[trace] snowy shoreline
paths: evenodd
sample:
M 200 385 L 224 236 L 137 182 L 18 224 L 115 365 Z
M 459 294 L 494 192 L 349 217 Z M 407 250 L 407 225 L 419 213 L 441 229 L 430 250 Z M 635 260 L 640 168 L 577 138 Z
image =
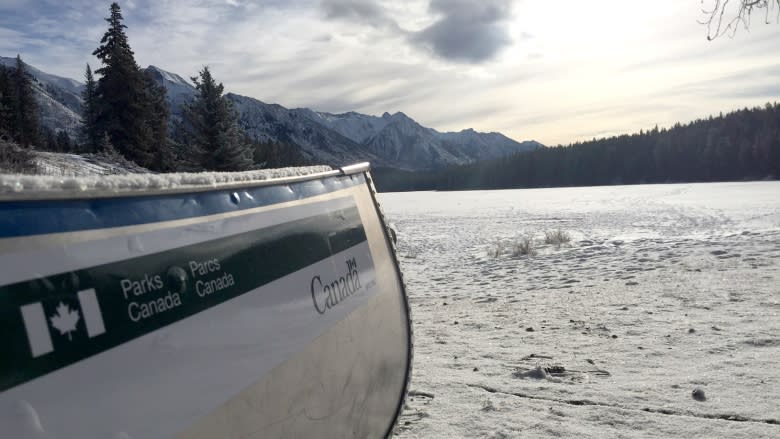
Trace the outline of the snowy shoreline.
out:
M 780 437 L 780 376 L 776 361 L 780 356 L 780 295 L 778 269 L 780 254 L 780 182 L 755 182 L 439 193 L 379 194 L 387 215 L 398 227 L 399 253 L 410 296 L 415 334 L 415 359 L 410 396 L 396 432 L 399 437 L 629 437 L 656 438 L 679 437 Z M 538 243 L 535 257 L 487 256 L 496 239 L 512 240 L 521 234 L 533 234 L 537 242 L 546 230 L 565 229 L 573 238 L 570 244 L 559 247 Z

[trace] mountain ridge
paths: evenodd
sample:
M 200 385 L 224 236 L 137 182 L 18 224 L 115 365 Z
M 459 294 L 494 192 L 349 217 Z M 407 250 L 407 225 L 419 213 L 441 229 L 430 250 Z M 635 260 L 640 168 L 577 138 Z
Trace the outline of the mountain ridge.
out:
M 453 165 L 460 165 L 534 150 L 544 146 L 534 141 L 517 142 L 499 133 L 481 133 L 469 128 L 456 132 L 442 132 L 423 126 L 402 112 L 391 114 L 386 112 L 381 116 L 367 115 L 353 111 L 337 114 L 321 112 L 308 108 L 289 109 L 281 105 L 266 103 L 258 99 L 227 92 L 224 96 L 232 103 L 238 114 L 239 125 L 256 141 L 287 143 L 296 146 L 308 160 L 339 166 L 362 161 L 370 161 L 373 165 L 408 170 L 431 170 Z M 64 130 L 75 139 L 79 133 L 82 84 L 78 81 L 49 74 L 25 63 L 28 72 L 34 77 L 36 97 L 42 112 L 42 124 L 56 131 Z M 160 85 L 166 89 L 172 124 L 181 120 L 184 103 L 195 97 L 196 91 L 194 85 L 179 75 L 151 65 L 144 70 Z M 0 63 L 12 67 L 16 62 L 15 58 L 0 57 Z

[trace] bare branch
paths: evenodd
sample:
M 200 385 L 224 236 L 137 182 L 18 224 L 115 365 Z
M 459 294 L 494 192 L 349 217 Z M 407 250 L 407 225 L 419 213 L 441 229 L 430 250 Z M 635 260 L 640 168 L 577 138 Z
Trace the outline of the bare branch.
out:
M 727 34 L 731 37 L 735 35 L 739 28 L 741 27 L 748 31 L 750 26 L 750 20 L 753 15 L 759 11 L 764 11 L 764 23 L 770 23 L 771 13 L 777 8 L 776 21 L 780 21 L 780 0 L 736 0 L 733 2 L 730 0 L 701 0 L 702 12 L 705 17 L 700 23 L 707 26 L 707 39 L 711 40 Z

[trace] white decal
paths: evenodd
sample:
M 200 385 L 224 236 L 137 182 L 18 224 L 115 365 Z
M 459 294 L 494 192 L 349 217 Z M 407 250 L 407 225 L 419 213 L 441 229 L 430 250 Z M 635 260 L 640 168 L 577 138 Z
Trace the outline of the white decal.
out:
M 56 310 L 56 314 L 55 314 L 49 318 L 52 326 L 59 331 L 61 336 L 67 334 L 69 341 L 72 341 L 72 332 L 76 330 L 76 326 L 80 318 L 78 310 L 71 310 L 69 306 L 61 302 L 60 302 Z
M 86 289 L 77 293 L 80 308 L 73 308 L 64 302 L 60 302 L 52 315 L 47 318 L 41 303 L 37 302 L 20 307 L 21 312 L 30 347 L 31 353 L 34 358 L 54 351 L 49 325 L 58 331 L 59 335 L 68 335 L 68 341 L 72 341 L 73 333 L 78 331 L 78 323 L 83 319 L 88 337 L 93 338 L 106 332 L 101 310 L 94 289 Z

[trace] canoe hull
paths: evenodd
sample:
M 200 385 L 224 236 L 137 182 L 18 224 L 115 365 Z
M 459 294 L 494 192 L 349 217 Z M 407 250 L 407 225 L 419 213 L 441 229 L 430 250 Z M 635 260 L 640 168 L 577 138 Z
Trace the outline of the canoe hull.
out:
M 8 336 L 0 369 L 0 419 L 15 437 L 194 437 L 379 437 L 389 435 L 403 402 L 411 361 L 411 339 L 407 301 L 395 256 L 366 169 L 340 175 L 314 176 L 303 181 L 194 192 L 134 197 L 16 201 L 4 203 L 5 218 L 13 217 L 17 223 L 0 226 L 5 235 L 0 241 L 0 322 Z

